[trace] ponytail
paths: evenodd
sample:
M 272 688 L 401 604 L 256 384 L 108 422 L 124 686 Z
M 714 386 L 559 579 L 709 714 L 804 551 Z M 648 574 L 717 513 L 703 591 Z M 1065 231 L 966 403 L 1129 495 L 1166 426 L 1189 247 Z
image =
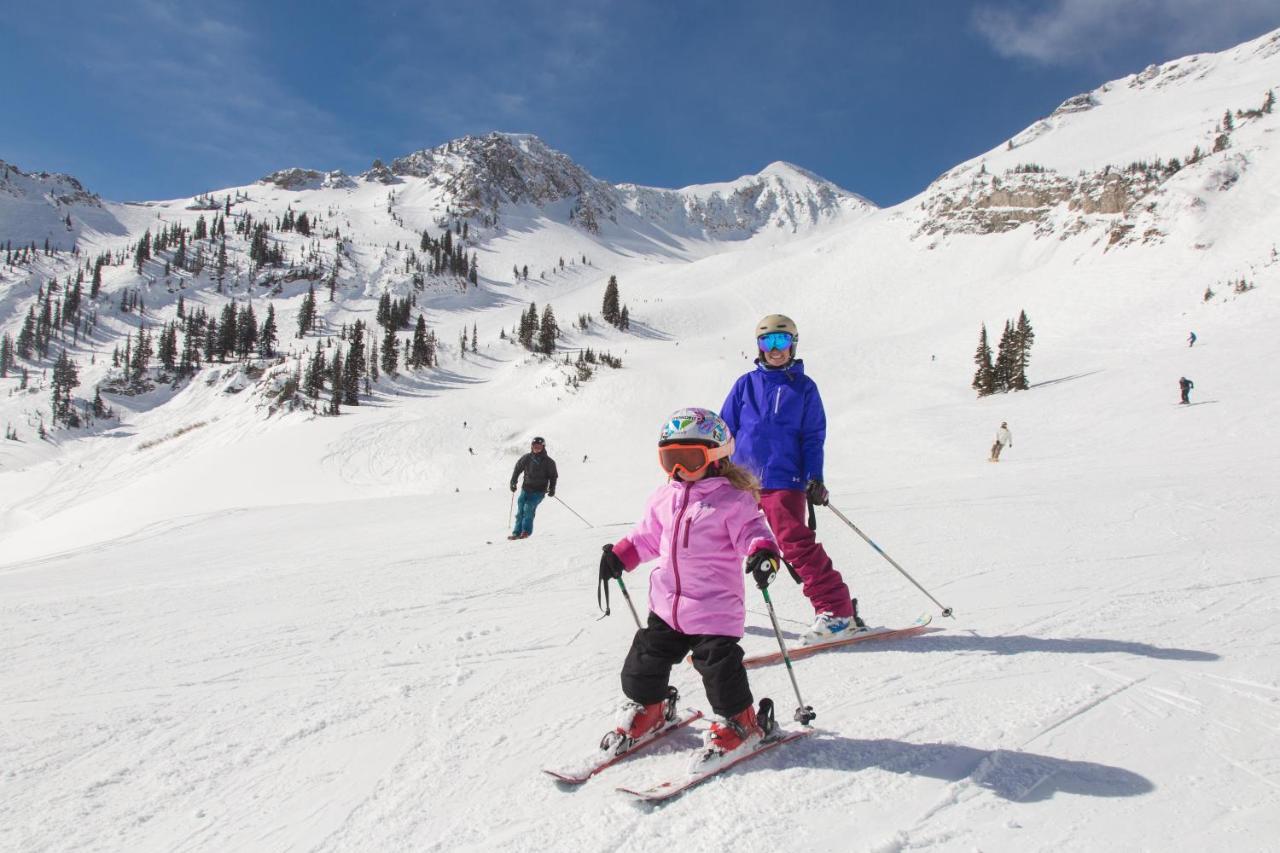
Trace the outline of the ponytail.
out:
M 760 482 L 751 471 L 726 458 L 717 461 L 715 473 L 727 479 L 737 490 L 748 492 L 757 503 L 760 498 Z

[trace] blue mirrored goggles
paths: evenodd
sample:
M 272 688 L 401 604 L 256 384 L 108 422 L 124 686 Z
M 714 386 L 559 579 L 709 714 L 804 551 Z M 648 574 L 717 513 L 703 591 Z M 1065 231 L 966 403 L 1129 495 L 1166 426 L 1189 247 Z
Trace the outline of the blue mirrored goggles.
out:
M 791 333 L 785 332 L 773 332 L 760 336 L 757 340 L 760 351 L 765 353 L 776 350 L 789 350 L 794 343 L 795 339 Z

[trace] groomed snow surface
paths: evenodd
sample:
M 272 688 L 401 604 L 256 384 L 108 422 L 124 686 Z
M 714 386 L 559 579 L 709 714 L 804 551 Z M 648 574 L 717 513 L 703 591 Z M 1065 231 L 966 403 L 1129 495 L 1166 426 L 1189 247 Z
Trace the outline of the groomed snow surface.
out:
M 1027 232 L 911 255 L 871 230 L 633 274 L 623 296 L 656 335 L 611 338 L 626 363 L 570 393 L 542 367 L 496 340 L 456 369 L 469 381 L 318 420 L 209 415 L 201 382 L 136 426 L 68 447 L 61 461 L 5 476 L 14 492 L 0 573 L 0 847 L 16 850 L 796 850 L 1266 850 L 1280 829 L 1280 701 L 1275 420 L 1277 266 L 1261 270 L 1256 291 L 1201 303 L 1202 271 L 1156 250 L 1107 255 L 1084 243 L 1038 243 Z M 698 734 L 688 733 L 567 793 L 538 772 L 593 748 L 619 700 L 617 673 L 634 629 L 624 608 L 598 621 L 594 595 L 599 546 L 621 536 L 661 477 L 651 451 L 660 420 L 680 404 L 716 405 L 740 370 L 756 316 L 782 308 L 798 318 L 807 368 L 823 387 L 831 422 L 827 469 L 834 502 L 957 614 L 926 637 L 850 649 L 796 663 L 797 678 L 822 732 L 733 771 L 657 811 L 632 805 L 613 786 L 654 781 L 685 766 Z M 873 624 L 903 625 L 932 605 L 828 512 L 818 529 Z M 976 401 L 967 386 L 978 321 L 995 327 L 1025 305 L 1039 331 L 1031 392 Z M 507 543 L 510 467 L 533 433 L 544 433 L 563 474 L 558 495 L 594 528 L 551 499 L 541 506 L 533 539 Z M 799 589 L 783 578 L 774 593 L 790 641 L 812 616 Z M 753 671 L 752 686 L 787 714 L 796 704 L 783 668 Z M 765 652 L 775 642 L 752 590 L 746 647 Z M 999 421 L 1009 420 L 1015 443 L 997 466 L 985 459 Z M 697 675 L 683 665 L 672 676 L 689 703 L 706 707 Z M 1192 407 L 1176 405 L 1178 376 L 1196 380 Z M 635 598 L 644 601 L 647 570 L 628 576 Z M 198 418 L 208 425 L 143 448 Z M 1043 252 L 1031 273 L 1016 260 Z M 589 311 L 603 285 L 579 296 Z
M 1271 115 L 1238 129 L 1229 149 L 1183 169 L 1152 199 L 1159 235 L 1110 247 L 1107 219 L 1071 237 L 1026 226 L 1004 234 L 921 237 L 919 200 L 723 244 L 652 232 L 590 235 L 539 209 L 503 211 L 504 231 L 480 248 L 485 277 L 469 292 L 425 292 L 421 306 L 444 343 L 440 368 L 379 383 L 373 398 L 335 418 L 265 412 L 232 365 L 211 365 L 185 386 L 112 401 L 125 416 L 103 432 L 33 437 L 41 400 L 0 379 L 0 415 L 22 427 L 22 442 L 0 444 L 0 843 L 2 851 L 516 851 L 951 851 L 1274 851 L 1280 832 L 1280 451 L 1276 444 L 1280 309 L 1280 154 Z M 624 534 L 661 478 L 653 450 L 660 421 L 681 405 L 719 406 L 735 377 L 751 367 L 754 322 L 779 310 L 798 321 L 805 367 L 822 389 L 829 420 L 826 477 L 834 503 L 957 615 L 950 620 L 829 512 L 819 512 L 819 533 L 873 625 L 900 626 L 931 610 L 938 630 L 917 638 L 856 646 L 796 662 L 795 674 L 820 731 L 721 776 L 658 809 L 634 805 L 613 787 L 648 784 L 685 768 L 704 723 L 568 792 L 540 773 L 593 749 L 621 700 L 617 675 L 634 629 L 624 605 L 602 620 L 594 600 L 600 547 Z M 1205 95 L 1217 78 L 1178 74 L 1099 91 L 1096 111 L 1054 121 L 1018 154 L 1052 165 L 1125 161 L 1149 135 L 1159 157 L 1185 156 L 1224 108 L 1252 105 L 1275 80 L 1248 64 L 1222 98 Z M 329 330 L 372 313 L 394 267 L 386 246 L 412 233 L 382 214 L 386 191 L 309 190 L 352 242 L 340 300 L 321 308 Z M 980 323 L 992 336 L 1025 308 L 1036 330 L 1029 391 L 977 400 L 969 387 Z M 625 362 L 572 390 L 567 371 L 499 339 L 531 301 L 554 305 L 566 346 L 610 351 Z M 538 433 L 560 466 L 559 499 L 543 502 L 532 539 L 508 543 L 511 466 Z M 1181 119 L 1136 137 L 1121 125 L 1160 113 L 1139 96 L 1184 86 L 1196 98 Z M 633 331 L 571 328 L 580 313 L 597 315 L 608 275 L 618 274 Z M 797 587 L 782 577 L 772 593 L 791 643 L 814 615 Z M 131 233 L 195 214 L 177 203 L 112 208 Z M 796 702 L 783 667 L 752 671 L 751 686 L 788 718 Z M 752 588 L 745 645 L 750 653 L 776 647 L 762 601 Z M 13 279 L 0 294 L 0 323 L 15 332 L 34 285 Z M 276 301 L 282 338 L 297 353 L 317 340 L 291 340 L 302 284 Z M 444 201 L 405 188 L 399 203 L 418 228 Z M 707 708 L 698 676 L 684 664 L 671 677 L 690 705 Z M 256 188 L 254 215 L 278 215 L 295 196 Z M 998 423 L 1008 420 L 1015 442 L 997 465 L 986 458 Z M 157 286 L 149 318 L 171 319 L 176 297 Z M 113 340 L 91 340 L 99 357 L 84 379 L 100 380 Z M 461 358 L 452 342 L 478 326 L 480 352 Z M 225 298 L 193 286 L 187 299 L 217 312 Z M 1117 145 L 1078 150 L 1065 126 Z M 118 266 L 105 286 L 110 300 L 134 280 Z M 646 566 L 626 578 L 637 603 L 646 600 Z M 127 243 L 103 233 L 86 244 L 88 255 Z M 1180 375 L 1195 381 L 1191 407 L 1177 404 Z M 515 264 L 532 266 L 530 282 L 499 280 Z M 1273 68 L 1275 52 L 1260 40 L 1249 55 Z M 103 335 L 132 327 L 104 310 Z M 540 276 L 565 256 L 573 269 Z

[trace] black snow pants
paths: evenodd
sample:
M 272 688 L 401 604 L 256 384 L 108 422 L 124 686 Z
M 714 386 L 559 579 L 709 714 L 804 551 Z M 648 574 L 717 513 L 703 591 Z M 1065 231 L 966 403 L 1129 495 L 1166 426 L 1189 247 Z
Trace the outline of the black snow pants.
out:
M 647 627 L 637 631 L 621 672 L 622 689 L 625 695 L 634 702 L 647 705 L 662 701 L 666 696 L 672 666 L 678 663 L 691 651 L 694 667 L 702 677 L 708 701 L 714 713 L 723 717 L 732 717 L 753 704 L 739 638 L 719 635 L 688 635 L 675 630 L 650 612 Z

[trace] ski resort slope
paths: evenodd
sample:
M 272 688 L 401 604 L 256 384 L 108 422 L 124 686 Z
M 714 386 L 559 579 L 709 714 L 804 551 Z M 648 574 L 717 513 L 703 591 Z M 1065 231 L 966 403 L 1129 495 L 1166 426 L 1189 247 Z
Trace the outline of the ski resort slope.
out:
M 184 386 L 117 401 L 125 416 L 108 432 L 4 444 L 0 512 L 0 849 L 222 851 L 855 850 L 859 851 L 1272 850 L 1280 830 L 1280 526 L 1277 362 L 1280 358 L 1280 152 L 1275 114 L 1240 121 L 1227 148 L 1161 177 L 1135 217 L 1134 239 L 1112 239 L 1120 214 L 1054 215 L 991 234 L 944 227 L 933 200 L 1022 162 L 1066 172 L 1202 150 L 1224 108 L 1253 107 L 1276 85 L 1276 34 L 1224 54 L 1173 63 L 1097 90 L 1090 110 L 1060 112 L 897 207 L 705 241 L 656 190 L 624 188 L 653 230 L 588 235 L 558 209 L 512 206 L 479 250 L 485 276 L 475 290 L 425 290 L 420 305 L 443 342 L 440 367 L 382 383 L 339 417 L 267 411 L 264 393 L 235 365 L 212 364 Z M 618 672 L 635 628 L 623 602 L 602 619 L 595 600 L 599 547 L 624 535 L 661 479 L 653 451 L 660 423 L 678 406 L 718 407 L 736 377 L 752 367 L 755 323 L 775 311 L 796 319 L 805 369 L 819 383 L 828 416 L 825 478 L 836 506 L 956 615 L 952 620 L 828 511 L 818 512 L 818 532 L 872 625 L 901 626 L 932 611 L 936 630 L 904 641 L 871 642 L 797 661 L 794 674 L 819 731 L 737 768 L 661 808 L 638 807 L 613 789 L 678 775 L 698 745 L 703 723 L 567 792 L 540 773 L 592 751 L 620 703 Z M 429 186 L 406 181 L 393 206 L 385 186 L 316 186 L 308 203 L 351 237 L 342 298 L 321 308 L 327 332 L 372 315 L 382 287 L 398 276 L 390 245 L 437 221 L 449 201 Z M 1028 391 L 977 399 L 970 385 L 980 327 L 992 337 L 1025 309 L 1036 331 Z M 624 360 L 573 388 L 572 367 L 529 354 L 506 338 L 529 302 L 556 308 L 563 352 L 589 347 Z M 542 503 L 532 539 L 509 543 L 511 467 L 536 433 L 560 467 L 557 497 Z M 771 591 L 787 641 L 796 642 L 814 614 L 785 576 Z M 132 236 L 157 221 L 197 216 L 183 201 L 109 208 Z M 629 333 L 573 320 L 599 311 L 606 280 L 616 274 L 633 323 Z M 753 693 L 774 698 L 785 726 L 797 701 L 784 668 L 752 670 Z M 747 652 L 776 648 L 761 596 L 748 589 Z M 267 218 L 297 197 L 254 185 L 246 209 Z M 683 664 L 671 676 L 688 705 L 708 709 L 698 676 Z M 277 299 L 281 330 L 293 329 L 304 283 Z M 986 457 L 1002 420 L 1014 437 L 998 465 Z M 625 579 L 643 615 L 648 566 Z M 188 303 L 219 309 L 224 298 L 192 286 Z M 177 296 L 157 288 L 150 315 L 166 317 Z M 479 327 L 478 352 L 459 353 L 458 332 Z M 0 401 L 5 417 L 35 405 L 16 395 Z M 528 262 L 531 280 L 507 284 L 500 275 Z M 1177 404 L 1181 376 L 1195 381 L 1191 406 Z M 118 266 L 109 293 L 134 281 Z
M 130 430 L 48 470 L 27 472 L 42 517 L 7 533 L 0 582 L 1 847 L 19 850 L 604 850 L 691 849 L 1267 850 L 1280 827 L 1280 699 L 1274 423 L 1280 269 L 1258 254 L 1254 291 L 1203 302 L 1202 291 L 1268 241 L 1274 220 L 1250 218 L 1258 197 L 1238 195 L 1213 216 L 1222 241 L 1209 255 L 1186 242 L 1105 253 L 1090 236 L 1038 241 L 1028 231 L 919 246 L 905 205 L 859 225 L 679 264 L 637 264 L 622 282 L 635 333 L 591 331 L 568 342 L 609 349 L 625 360 L 570 393 L 558 368 L 493 338 L 431 386 L 330 418 L 271 420 L 229 408 L 217 385 L 195 384 Z M 749 360 L 755 320 L 779 309 L 797 318 L 806 370 L 818 380 L 828 409 L 827 476 L 833 503 L 957 614 L 923 637 L 820 655 L 796 664 L 796 676 L 821 732 L 745 765 L 659 809 L 638 808 L 612 789 L 678 773 L 699 741 L 688 732 L 570 792 L 557 789 L 539 771 L 593 749 L 620 698 L 617 673 L 634 628 L 624 606 L 600 620 L 594 596 L 599 547 L 623 534 L 661 478 L 652 454 L 659 422 L 678 405 L 717 405 Z M 903 625 L 933 605 L 826 511 L 818 529 L 872 624 Z M 1025 307 L 1037 330 L 1031 391 L 976 400 L 968 386 L 979 323 L 994 331 Z M 537 432 L 561 467 L 560 499 L 543 502 L 533 539 L 507 542 L 510 467 Z M 607 269 L 593 284 L 546 291 L 563 317 L 596 310 Z M 812 616 L 797 587 L 782 578 L 773 593 L 791 642 Z M 796 703 L 783 669 L 754 670 L 751 686 L 788 716 Z M 775 646 L 758 594 L 749 589 L 748 651 Z M 707 707 L 696 673 L 681 665 L 672 680 L 692 706 Z M 985 460 L 999 421 L 1008 420 L 1015 442 L 998 466 Z M 1176 405 L 1179 375 L 1196 381 L 1192 407 Z M 626 578 L 637 603 L 645 600 L 647 568 Z

